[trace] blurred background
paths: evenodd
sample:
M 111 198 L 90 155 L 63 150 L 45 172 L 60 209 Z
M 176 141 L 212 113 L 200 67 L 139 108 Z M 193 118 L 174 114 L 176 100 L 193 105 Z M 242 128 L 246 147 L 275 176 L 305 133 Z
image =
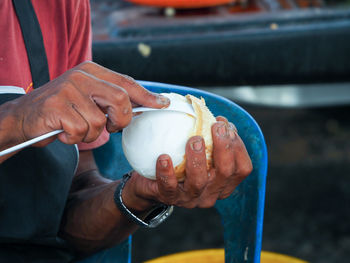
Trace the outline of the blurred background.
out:
M 291 255 L 312 262 L 347 262 L 350 257 L 350 157 L 350 1 L 320 0 L 260 0 L 212 1 L 213 6 L 198 6 L 206 1 L 194 1 L 195 7 L 149 6 L 129 2 L 121 0 L 91 0 L 94 39 L 93 46 L 94 61 L 139 80 L 149 80 L 194 87 L 222 95 L 234 101 L 248 111 L 258 122 L 265 136 L 269 157 L 264 223 L 263 250 Z M 133 237 L 133 262 L 139 262 L 172 253 L 196 249 L 224 247 L 220 219 L 214 208 L 189 210 L 177 208 L 170 219 L 154 230 L 140 229 Z M 221 2 L 217 7 L 214 2 Z M 163 1 L 168 3 L 177 1 Z

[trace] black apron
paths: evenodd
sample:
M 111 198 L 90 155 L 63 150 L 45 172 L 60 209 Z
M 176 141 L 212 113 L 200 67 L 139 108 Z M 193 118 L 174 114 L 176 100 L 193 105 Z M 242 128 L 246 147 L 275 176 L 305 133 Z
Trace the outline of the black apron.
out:
M 14 262 L 18 263 L 25 262 L 70 262 L 73 257 L 73 252 L 69 250 L 64 241 L 58 237 L 59 228 L 78 159 L 76 147 L 63 144 L 57 140 L 44 148 L 27 147 L 0 165 L 0 262 Z M 40 27 L 30 0 L 13 0 L 14 7 L 21 26 L 22 34 L 26 46 L 34 88 L 39 87 L 49 81 L 49 70 Z M 0 104 L 18 97 L 18 94 L 0 94 Z

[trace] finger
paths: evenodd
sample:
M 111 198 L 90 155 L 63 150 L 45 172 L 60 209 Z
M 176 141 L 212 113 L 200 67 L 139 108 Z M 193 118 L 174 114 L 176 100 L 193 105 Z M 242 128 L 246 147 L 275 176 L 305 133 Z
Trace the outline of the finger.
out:
M 193 198 L 198 198 L 202 193 L 207 184 L 208 180 L 208 175 L 206 158 L 205 149 L 205 143 L 202 137 L 198 136 L 194 136 L 189 139 L 186 145 L 186 177 L 184 183 L 184 190 L 188 191 L 188 195 Z
M 170 102 L 169 99 L 159 94 L 153 93 L 145 89 L 132 78 L 129 76 L 118 73 L 101 66 L 95 63 L 91 62 L 85 62 L 77 66 L 78 69 L 85 71 L 85 72 L 105 81 L 112 83 L 126 90 L 132 102 L 143 106 L 157 108 L 163 108 L 168 106 Z
M 88 128 L 85 136 L 82 141 L 86 143 L 92 142 L 96 140 L 101 133 L 105 126 L 107 120 L 105 115 L 89 96 L 87 96 L 77 89 L 71 89 L 71 92 L 69 93 L 70 99 L 75 103 L 70 106 L 87 122 Z
M 235 169 L 234 173 L 229 180 L 222 192 L 220 193 L 219 198 L 222 199 L 226 198 L 230 195 L 231 195 L 235 188 L 251 173 L 253 169 L 252 163 L 248 153 L 243 142 L 240 137 L 236 134 L 233 140 L 233 145 L 235 160 L 234 159 L 235 165 Z
M 214 169 L 213 167 L 211 168 L 210 169 L 208 173 L 208 185 L 212 184 L 214 181 L 215 183 L 216 177 L 215 167 Z
M 228 125 L 230 132 L 232 131 L 236 133 L 238 133 L 238 131 L 236 127 L 232 122 L 228 122 Z
M 206 189 L 200 199 L 199 206 L 203 208 L 210 207 L 214 205 L 217 199 L 223 199 L 228 197 L 245 177 L 251 172 L 251 162 L 243 143 L 239 137 L 234 126 L 227 122 L 220 121 L 214 125 L 213 124 L 212 130 L 214 145 L 214 162 L 215 170 L 211 172 L 210 180 Z
M 223 122 L 228 123 L 228 122 L 227 118 L 226 118 L 222 116 L 217 116 L 216 119 L 216 121 L 220 121 Z
M 58 137 L 59 140 L 66 144 L 75 144 L 80 142 L 85 138 L 88 131 L 88 125 L 87 123 L 76 110 L 71 107 L 66 107 L 62 109 L 62 118 L 59 118 L 61 123 L 60 125 L 64 131 L 64 132 L 59 134 Z
M 124 90 L 120 89 L 115 92 L 116 99 L 115 97 L 114 103 L 110 106 L 109 102 L 101 98 L 97 97 L 94 98 L 95 102 L 100 106 L 103 112 L 107 114 L 108 118 L 107 119 L 106 128 L 108 132 L 112 133 L 120 130 L 126 127 L 131 121 L 133 115 L 131 105 L 127 94 Z
M 218 200 L 220 200 L 228 198 L 233 192 L 239 184 L 235 180 L 231 180 L 231 181 L 227 183 L 229 185 L 224 189 L 222 190 L 218 197 Z
M 234 173 L 235 169 L 234 155 L 233 146 L 233 138 L 230 137 L 236 135 L 230 131 L 227 123 L 220 121 L 212 125 L 213 149 L 213 153 L 214 165 L 216 169 L 216 173 L 218 177 L 222 180 L 225 178 L 229 178 Z
M 239 137 L 236 133 L 234 141 L 233 139 L 233 144 L 235 159 L 235 166 L 234 179 L 234 183 L 237 186 L 252 172 L 253 168 L 252 162 L 244 144 L 240 137 Z
M 226 118 L 222 116 L 217 116 L 216 119 L 218 121 L 224 122 L 229 125 L 229 127 L 235 131 L 236 132 L 237 132 L 237 128 L 236 127 L 233 123 L 228 121 L 227 118 Z
M 174 204 L 177 198 L 177 187 L 178 183 L 175 174 L 172 161 L 169 155 L 163 154 L 158 157 L 156 165 L 156 178 L 158 186 L 158 189 L 160 196 L 159 198 L 161 202 L 168 204 Z
M 91 75 L 79 70 L 75 70 L 70 72 L 69 81 L 78 89 L 82 91 L 82 93 L 91 98 L 91 100 L 99 106 L 103 112 L 108 114 L 108 118 L 106 127 L 109 132 L 114 132 L 121 129 L 125 127 L 130 123 L 132 116 L 132 110 L 130 101 L 127 92 L 123 89 L 113 84 L 97 78 L 95 76 Z
M 236 135 L 235 138 L 233 148 L 234 146 L 236 168 L 235 173 L 238 174 L 245 176 L 249 175 L 252 171 L 253 167 L 252 163 L 246 148 L 243 142 L 239 136 L 240 135 Z
M 200 197 L 200 199 L 198 203 L 198 207 L 203 208 L 209 208 L 214 206 L 218 198 L 221 191 L 222 191 L 220 187 L 218 188 L 216 183 L 215 185 L 216 179 L 216 177 L 215 168 L 211 168 L 208 174 L 209 175 L 208 180 L 208 185 Z

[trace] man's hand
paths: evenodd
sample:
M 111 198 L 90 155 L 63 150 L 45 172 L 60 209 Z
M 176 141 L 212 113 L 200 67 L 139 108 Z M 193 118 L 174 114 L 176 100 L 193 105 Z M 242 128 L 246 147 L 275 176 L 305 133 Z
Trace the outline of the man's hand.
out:
M 252 165 L 244 145 L 237 133 L 236 128 L 223 117 L 217 117 L 218 122 L 212 126 L 212 131 L 214 146 L 213 151 L 214 165 L 211 170 L 207 171 L 204 140 L 200 136 L 191 137 L 186 146 L 186 176 L 184 182 L 178 183 L 171 160 L 168 155 L 161 155 L 157 161 L 157 179 L 154 181 L 141 176 L 135 172 L 126 184 L 122 194 L 123 203 L 135 214 L 142 219 L 156 203 L 162 203 L 190 208 L 197 207 L 210 207 L 214 205 L 216 200 L 228 197 L 237 186 L 252 171 Z M 70 195 L 61 230 L 62 236 L 72 244 L 83 254 L 90 253 L 102 248 L 108 247 L 124 239 L 138 227 L 117 209 L 113 198 L 116 188 L 120 181 L 113 182 L 103 178 L 99 174 L 91 152 L 82 152 L 77 174 L 74 180 Z
M 8 103 L 7 107 L 11 109 L 9 112 L 13 116 L 12 120 L 17 120 L 16 126 L 14 130 L 19 131 L 20 142 L 24 141 L 51 131 L 61 129 L 65 131 L 57 136 L 63 143 L 72 144 L 83 142 L 89 143 L 95 140 L 99 135 L 105 126 L 109 132 L 114 132 L 119 130 L 128 125 L 132 117 L 132 106 L 137 105 L 141 105 L 149 107 L 160 108 L 167 106 L 169 102 L 167 98 L 150 92 L 142 87 L 130 77 L 117 73 L 91 62 L 84 62 L 50 82 L 28 94 Z M 45 145 L 54 139 L 44 141 L 40 146 Z
M 216 123 L 212 126 L 213 146 L 213 158 L 214 164 L 211 170 L 207 172 L 206 162 L 205 147 L 203 138 L 196 136 L 189 139 L 186 148 L 186 178 L 182 184 L 177 181 L 171 159 L 168 155 L 161 155 L 157 161 L 157 170 L 156 181 L 149 180 L 139 175 L 135 172 L 125 187 L 125 191 L 123 191 L 123 199 L 127 206 L 137 212 L 146 209 L 157 202 L 189 208 L 200 207 L 204 208 L 213 206 L 217 200 L 227 198 L 234 190 L 252 171 L 252 164 L 246 149 L 233 124 L 228 122 L 226 118 L 222 117 L 218 117 Z

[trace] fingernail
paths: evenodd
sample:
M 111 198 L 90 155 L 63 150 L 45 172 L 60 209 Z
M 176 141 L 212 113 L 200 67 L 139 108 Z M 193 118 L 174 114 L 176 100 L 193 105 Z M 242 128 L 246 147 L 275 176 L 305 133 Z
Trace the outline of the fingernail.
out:
M 226 137 L 227 135 L 227 129 L 226 124 L 224 124 L 220 125 L 217 129 L 218 136 L 219 135 L 223 137 Z
M 237 130 L 236 126 L 232 123 L 229 122 L 229 129 L 231 129 L 236 132 L 237 132 Z
M 198 151 L 198 152 L 202 150 L 203 146 L 202 142 L 201 140 L 197 140 L 197 141 L 192 142 L 191 146 L 192 150 L 197 151 Z
M 235 138 L 236 134 L 235 134 L 237 131 L 236 127 L 232 124 L 230 122 L 229 124 L 229 135 L 231 139 Z
M 169 98 L 166 97 L 162 95 L 158 95 L 157 99 L 157 103 L 162 105 L 167 106 L 171 103 L 170 102 Z
M 166 168 L 168 167 L 168 160 L 164 160 L 160 159 L 159 162 L 161 166 L 161 167 Z

